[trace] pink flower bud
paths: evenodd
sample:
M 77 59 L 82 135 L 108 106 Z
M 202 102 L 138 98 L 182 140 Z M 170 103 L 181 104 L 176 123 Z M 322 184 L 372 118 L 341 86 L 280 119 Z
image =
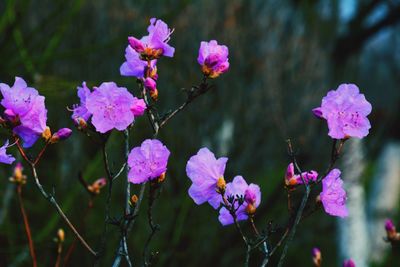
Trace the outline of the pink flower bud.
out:
M 385 228 L 387 232 L 396 232 L 396 229 L 394 224 L 392 220 L 391 219 L 387 219 L 385 222 Z
M 128 37 L 128 40 L 129 44 L 136 52 L 141 53 L 143 52 L 145 48 L 142 42 L 136 38 L 134 37 Z
M 148 77 L 148 79 L 147 77 L 144 81 L 144 85 L 148 90 L 152 91 L 156 90 L 156 84 L 155 80 L 152 80 L 154 79 Z
M 322 109 L 319 107 L 317 108 L 312 109 L 313 114 L 318 118 L 323 118 L 322 114 L 323 116 Z
M 312 249 L 312 256 L 313 262 L 315 267 L 320 267 L 322 262 L 322 255 L 320 249 L 315 247 L 315 248 Z
M 143 115 L 147 107 L 143 99 L 139 99 L 135 97 L 134 96 L 134 101 L 132 106 L 131 109 L 131 110 L 134 115 L 135 116 L 139 116 Z
M 50 141 L 51 143 L 55 143 L 61 140 L 63 140 L 67 139 L 71 136 L 72 132 L 72 130 L 68 128 L 61 128 L 52 136 Z

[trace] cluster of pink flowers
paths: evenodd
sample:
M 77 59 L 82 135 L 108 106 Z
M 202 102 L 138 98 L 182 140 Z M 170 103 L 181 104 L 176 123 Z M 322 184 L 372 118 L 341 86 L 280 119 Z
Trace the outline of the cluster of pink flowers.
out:
M 259 186 L 254 184 L 248 185 L 242 176 L 236 176 L 232 182 L 225 184 L 224 174 L 226 165 L 228 158 L 223 157 L 216 159 L 214 154 L 207 148 L 201 148 L 196 155 L 192 156 L 187 163 L 186 168 L 187 175 L 193 183 L 189 189 L 188 193 L 195 203 L 199 205 L 208 202 L 214 209 L 218 209 L 222 204 L 226 205 L 226 201 L 233 205 L 236 215 L 237 221 L 247 220 L 249 213 L 253 213 L 260 203 L 261 199 L 261 192 Z M 225 205 L 220 209 L 219 221 L 224 225 L 232 224 L 234 221 L 232 215 Z
M 40 95 L 36 89 L 28 86 L 24 79 L 15 76 L 15 81 L 13 86 L 10 86 L 4 83 L 0 83 L 0 90 L 3 97 L 1 101 L 1 105 L 4 109 L 0 118 L 0 124 L 4 127 L 11 130 L 22 142 L 23 147 L 28 148 L 34 145 L 37 140 L 42 136 L 48 143 L 55 143 L 61 140 L 67 139 L 73 132 L 68 128 L 62 128 L 52 135 L 49 127 L 47 125 L 47 110 L 45 106 L 45 97 Z M 9 146 L 9 142 L 7 141 L 0 149 L 0 162 L 7 164 L 11 164 L 15 159 L 13 156 L 6 154 L 6 150 Z
M 30 147 L 33 145 L 46 129 L 47 114 L 47 110 L 45 107 L 45 98 L 39 94 L 37 90 L 31 87 L 28 87 L 25 81 L 21 77 L 16 77 L 14 85 L 11 87 L 3 83 L 0 84 L 0 88 L 3 98 L 0 104 L 4 107 L 3 120 L 5 120 L 13 130 L 13 132 L 23 140 L 24 147 Z

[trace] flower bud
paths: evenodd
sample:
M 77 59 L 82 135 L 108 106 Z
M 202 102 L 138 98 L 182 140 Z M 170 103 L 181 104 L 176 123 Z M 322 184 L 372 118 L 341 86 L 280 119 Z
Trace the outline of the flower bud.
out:
M 149 77 L 144 80 L 144 85 L 146 88 L 147 89 L 150 91 L 156 90 L 156 81 Z
M 107 184 L 107 180 L 105 178 L 101 178 L 97 180 L 90 185 L 88 185 L 87 189 L 92 193 L 97 195 L 98 194 L 99 194 L 101 189 Z
M 128 40 L 129 44 L 136 52 L 140 53 L 144 52 L 145 47 L 144 46 L 142 42 L 136 38 L 134 37 L 128 37 Z
M 54 134 L 53 135 L 50 140 L 50 143 L 57 143 L 58 141 L 67 139 L 71 136 L 72 132 L 72 130 L 68 128 L 62 128 L 59 130 Z
M 50 128 L 47 126 L 46 127 L 44 131 L 43 131 L 42 136 L 47 142 L 51 137 L 52 136 Z
M 13 176 L 9 178 L 9 181 L 15 183 L 21 184 L 25 184 L 26 182 L 27 176 L 23 174 L 23 167 L 21 163 L 17 163 L 14 169 Z
M 385 228 L 387 235 L 387 239 L 390 241 L 400 241 L 400 233 L 397 233 L 396 228 L 392 220 L 388 219 L 385 222 Z
M 60 243 L 64 242 L 65 238 L 65 233 L 63 229 L 61 227 L 59 230 L 58 228 L 57 234 L 58 240 Z
M 136 194 L 134 194 L 133 196 L 132 194 L 130 201 L 131 199 L 131 204 L 134 205 L 138 202 L 138 198 Z
M 312 111 L 315 117 L 316 116 L 318 118 L 323 118 L 322 115 L 323 117 L 322 109 L 320 107 L 312 109 Z
M 320 267 L 322 262 L 322 256 L 321 252 L 319 248 L 313 248 L 312 251 L 312 255 L 313 263 L 315 267 Z

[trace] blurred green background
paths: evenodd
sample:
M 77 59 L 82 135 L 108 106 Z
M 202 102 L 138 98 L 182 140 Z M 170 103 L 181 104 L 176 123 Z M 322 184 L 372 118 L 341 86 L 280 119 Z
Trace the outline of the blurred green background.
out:
M 16 76 L 20 76 L 46 96 L 49 126 L 53 129 L 68 127 L 75 129 L 70 139 L 49 149 L 39 167 L 42 182 L 50 192 L 53 186 L 63 209 L 93 246 L 98 244 L 104 218 L 105 190 L 94 202 L 94 207 L 82 221 L 89 197 L 77 180 L 79 171 L 89 183 L 105 175 L 99 148 L 74 128 L 67 108 L 77 102 L 76 89 L 84 80 L 92 87 L 106 81 L 113 81 L 139 95 L 135 79 L 120 76 L 119 68 L 123 61 L 128 36 L 144 36 L 150 17 L 161 18 L 175 29 L 170 42 L 176 49 L 174 58 L 160 58 L 158 65 L 159 110 L 165 112 L 179 105 L 186 97 L 180 90 L 199 83 L 202 75 L 196 60 L 200 41 L 215 39 L 229 47 L 231 69 L 213 82 L 217 88 L 198 99 L 162 129 L 159 137 L 171 151 L 167 178 L 160 199 L 155 203 L 154 218 L 162 227 L 151 244 L 152 250 L 160 252 L 153 266 L 241 266 L 244 258 L 244 247 L 234 228 L 220 226 L 215 211 L 207 205 L 196 206 L 186 193 L 191 183 L 185 173 L 186 160 L 202 146 L 207 146 L 219 156 L 229 156 L 226 178 L 230 180 L 238 174 L 261 186 L 263 198 L 257 216 L 257 224 L 264 229 L 269 221 L 274 225 L 283 226 L 288 218 L 286 192 L 283 187 L 283 177 L 288 161 L 285 139 L 292 138 L 304 169 L 324 170 L 328 162 L 331 142 L 327 135 L 326 125 L 312 116 L 311 109 L 318 106 L 326 92 L 344 82 L 356 83 L 372 104 L 373 112 L 370 116 L 372 128 L 363 145 L 365 167 L 361 182 L 366 191 L 366 199 L 371 199 L 372 182 L 381 150 L 389 142 L 396 142 L 400 137 L 400 48 L 400 1 L 291 0 L 269 1 L 223 0 L 219 1 L 159 0 L 152 1 L 106 0 L 1 0 L 0 5 L 0 81 L 12 85 Z M 0 197 L 0 266 L 30 266 L 31 262 L 14 186 L 7 181 L 13 167 L 1 166 Z M 317 245 L 323 251 L 324 267 L 339 266 L 337 220 L 320 211 L 302 222 L 290 248 L 285 266 L 311 266 L 311 248 Z M 65 249 L 74 241 L 73 236 L 50 205 L 38 192 L 30 176 L 23 192 L 40 266 L 54 266 L 57 246 L 53 240 L 59 227 L 66 229 Z M 129 247 L 134 263 L 141 263 L 143 245 L 150 231 L 146 222 L 146 201 L 136 225 L 129 237 Z M 114 132 L 107 146 L 114 171 L 123 163 L 122 133 Z M 146 118 L 140 117 L 131 134 L 132 147 L 151 137 L 151 129 Z M 119 229 L 110 225 L 106 252 L 100 266 L 111 266 L 119 236 Z M 124 205 L 124 176 L 115 182 L 111 213 L 116 216 L 122 213 Z M 79 244 L 70 259 L 69 266 L 91 266 L 93 260 Z M 370 266 L 397 266 L 399 253 L 386 253 Z M 258 251 L 252 256 L 251 265 L 257 267 L 262 255 Z M 280 237 L 282 229 L 278 230 L 271 238 L 272 245 Z M 400 219 L 398 210 L 388 211 L 394 219 Z M 279 252 L 271 260 L 271 267 L 277 263 Z M 133 186 L 132 193 L 138 193 L 139 187 Z

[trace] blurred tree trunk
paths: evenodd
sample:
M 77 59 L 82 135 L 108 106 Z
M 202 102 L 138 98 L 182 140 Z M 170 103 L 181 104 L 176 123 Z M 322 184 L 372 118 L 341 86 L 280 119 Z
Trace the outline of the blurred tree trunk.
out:
M 365 165 L 364 161 L 363 144 L 360 139 L 352 139 L 348 141 L 346 149 L 347 150 L 343 159 L 342 177 L 345 182 L 345 184 L 347 195 L 347 204 L 349 211 L 349 216 L 344 219 L 338 219 L 339 231 L 339 243 L 340 263 L 345 259 L 352 258 L 355 262 L 357 267 L 364 267 L 368 266 L 369 248 L 367 224 L 367 218 L 365 208 L 365 192 L 362 183 L 362 176 Z

